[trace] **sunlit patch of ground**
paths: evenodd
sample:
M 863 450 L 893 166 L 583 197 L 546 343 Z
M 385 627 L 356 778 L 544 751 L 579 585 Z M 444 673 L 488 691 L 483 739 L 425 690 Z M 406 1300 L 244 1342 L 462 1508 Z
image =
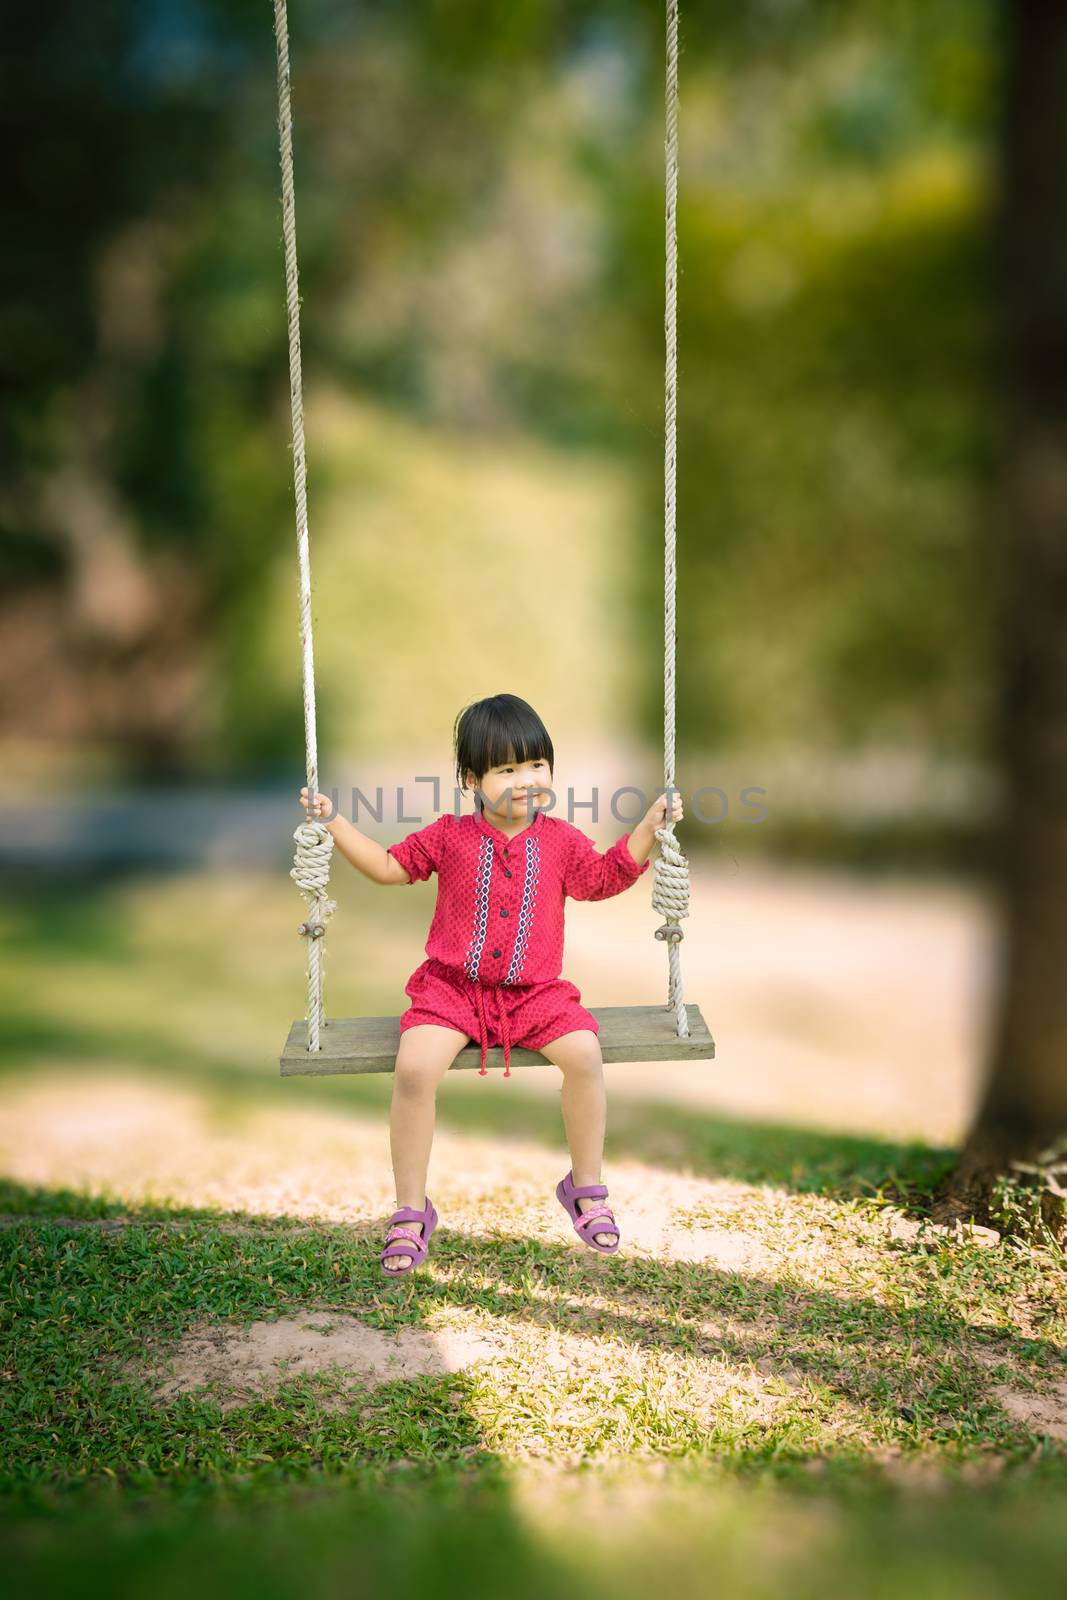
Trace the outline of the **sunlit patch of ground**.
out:
M 164 1402 L 179 1393 L 209 1393 L 226 1411 L 270 1392 L 292 1377 L 314 1374 L 330 1375 L 337 1386 L 319 1399 L 325 1410 L 345 1410 L 358 1403 L 363 1392 L 393 1381 L 483 1368 L 492 1386 L 473 1393 L 468 1403 L 476 1415 L 485 1407 L 487 1428 L 502 1410 L 537 1415 L 538 1425 L 520 1453 L 532 1452 L 532 1437 L 557 1439 L 571 1425 L 582 1431 L 590 1414 L 624 1407 L 623 1386 L 637 1386 L 663 1408 L 686 1414 L 707 1426 L 726 1409 L 750 1422 L 769 1415 L 782 1399 L 760 1372 L 741 1372 L 663 1352 L 657 1357 L 639 1346 L 616 1346 L 588 1336 L 495 1317 L 452 1312 L 430 1315 L 428 1328 L 403 1327 L 387 1334 L 361 1321 L 357 1315 L 325 1310 L 249 1324 L 199 1324 L 187 1332 L 177 1347 L 127 1367 L 125 1377 L 147 1379 L 157 1399 Z
M 59 1185 L 120 1196 L 132 1205 L 148 1202 L 241 1211 L 260 1216 L 367 1225 L 387 1217 L 395 1205 L 385 1121 L 307 1105 L 224 1108 L 195 1090 L 94 1073 L 88 1079 L 57 1073 L 20 1086 L 8 1081 L 0 1107 L 0 1167 L 27 1187 Z M 771 1273 L 785 1268 L 813 1283 L 829 1281 L 834 1267 L 830 1242 L 847 1253 L 850 1264 L 879 1257 L 879 1238 L 870 1231 L 913 1234 L 918 1226 L 891 1210 L 841 1237 L 835 1202 L 741 1182 L 665 1171 L 638 1160 L 615 1160 L 604 1166 L 626 1253 L 680 1262 L 709 1263 L 726 1270 Z M 553 1190 L 569 1164 L 561 1128 L 559 1149 L 551 1150 L 532 1140 L 495 1141 L 442 1126 L 437 1129 L 428 1186 L 444 1227 L 461 1226 L 483 1236 L 565 1240 L 585 1255 Z M 587 1252 L 591 1270 L 599 1259 Z

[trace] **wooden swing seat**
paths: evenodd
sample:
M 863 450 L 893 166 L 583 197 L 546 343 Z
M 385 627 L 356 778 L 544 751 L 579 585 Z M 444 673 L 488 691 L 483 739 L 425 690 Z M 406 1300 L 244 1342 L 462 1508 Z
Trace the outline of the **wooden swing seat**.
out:
M 275 0 L 279 142 L 286 277 L 294 492 L 301 603 L 300 610 L 308 819 L 295 833 L 297 857 L 291 875 L 310 907 L 300 935 L 321 938 L 334 905 L 326 898 L 331 844 L 321 823 L 312 826 L 311 808 L 319 791 L 312 630 L 310 542 L 307 515 L 303 391 L 300 346 L 300 302 L 297 261 L 287 0 Z M 673 788 L 675 743 L 674 661 L 676 653 L 676 517 L 677 259 L 678 0 L 667 0 L 667 81 L 665 313 L 664 586 L 664 777 Z M 280 1060 L 282 1076 L 393 1072 L 400 1043 L 399 1016 L 324 1020 L 322 953 L 308 954 L 308 1018 L 294 1022 Z M 678 1037 L 673 1006 L 657 1005 L 594 1008 L 604 1062 L 688 1061 L 714 1058 L 716 1045 L 697 1005 L 685 1005 L 689 1035 Z M 653 908 L 670 920 L 654 932 L 658 938 L 681 937 L 674 924 L 688 913 L 688 865 L 672 837 L 657 863 L 667 881 L 652 897 Z M 476 1069 L 481 1065 L 481 1046 L 473 1040 L 453 1060 L 453 1068 Z M 510 1055 L 517 1068 L 546 1063 L 542 1052 L 518 1047 Z M 501 1048 L 487 1052 L 486 1067 L 504 1067 Z M 676 963 L 667 993 L 684 996 Z M 308 1051 L 311 1034 L 316 1033 L 320 1049 Z M 657 836 L 664 844 L 668 831 L 657 828 Z
M 399 1017 L 361 1017 L 326 1020 L 320 1032 L 320 1051 L 309 1053 L 306 1018 L 293 1023 L 281 1060 L 281 1075 L 322 1075 L 393 1072 L 400 1039 Z M 600 1026 L 599 1038 L 604 1062 L 690 1061 L 715 1057 L 715 1043 L 697 1004 L 686 1004 L 689 1037 L 678 1037 L 673 1012 L 661 1005 L 590 1007 Z M 480 1068 L 481 1048 L 474 1040 L 458 1053 L 450 1070 Z M 547 1059 L 538 1051 L 515 1046 L 510 1057 L 513 1068 L 545 1065 Z M 488 1050 L 486 1067 L 504 1067 L 503 1050 L 498 1047 Z

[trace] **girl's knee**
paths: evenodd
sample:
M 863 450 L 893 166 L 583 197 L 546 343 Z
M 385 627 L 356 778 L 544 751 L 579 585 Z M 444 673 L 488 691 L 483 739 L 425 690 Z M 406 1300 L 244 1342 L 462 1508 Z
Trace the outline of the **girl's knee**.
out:
M 426 1030 L 413 1029 L 402 1034 L 394 1070 L 396 1088 L 402 1093 L 416 1095 L 434 1088 L 452 1064 L 458 1051 L 467 1041 L 467 1037 L 457 1031 L 434 1027 Z
M 394 1070 L 394 1091 L 403 1095 L 420 1096 L 434 1090 L 447 1067 L 442 1067 L 439 1062 L 429 1060 L 413 1055 L 402 1055 L 397 1058 Z
M 584 1036 L 577 1034 L 568 1041 L 565 1047 L 560 1049 L 553 1057 L 555 1063 L 564 1075 L 573 1074 L 583 1076 L 594 1076 L 602 1072 L 603 1061 L 598 1039 L 596 1035 L 589 1033 Z

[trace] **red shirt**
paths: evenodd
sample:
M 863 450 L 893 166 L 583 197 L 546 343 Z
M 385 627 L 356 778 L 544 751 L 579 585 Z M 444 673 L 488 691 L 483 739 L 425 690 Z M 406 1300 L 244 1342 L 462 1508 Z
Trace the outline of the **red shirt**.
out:
M 458 817 L 448 812 L 387 849 L 415 882 L 438 873 L 437 903 L 425 947 L 427 956 L 464 972 L 468 978 L 482 985 L 529 984 L 552 981 L 560 977 L 563 959 L 565 899 L 604 900 L 625 891 L 649 868 L 650 862 L 637 863 L 627 848 L 629 831 L 601 854 L 592 838 L 568 822 L 539 810 L 525 829 L 509 837 L 478 813 Z

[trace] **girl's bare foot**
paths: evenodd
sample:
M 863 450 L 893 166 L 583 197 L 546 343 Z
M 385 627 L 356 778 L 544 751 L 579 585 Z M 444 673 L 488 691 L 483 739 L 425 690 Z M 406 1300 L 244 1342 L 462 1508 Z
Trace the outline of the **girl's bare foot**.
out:
M 410 1255 L 397 1254 L 386 1258 L 381 1264 L 386 1272 L 394 1274 L 404 1271 L 410 1264 L 412 1259 Z M 421 1237 L 424 1231 L 424 1224 L 408 1222 L 401 1225 L 406 1229 L 418 1233 Z
M 615 1240 L 617 1235 L 613 1232 L 608 1233 L 594 1233 L 594 1238 L 597 1243 L 604 1246 L 610 1246 Z M 579 1212 L 583 1212 L 591 1206 L 605 1204 L 605 1201 L 600 1201 L 589 1198 L 579 1198 L 575 1202 Z

